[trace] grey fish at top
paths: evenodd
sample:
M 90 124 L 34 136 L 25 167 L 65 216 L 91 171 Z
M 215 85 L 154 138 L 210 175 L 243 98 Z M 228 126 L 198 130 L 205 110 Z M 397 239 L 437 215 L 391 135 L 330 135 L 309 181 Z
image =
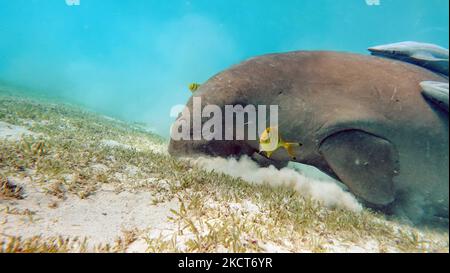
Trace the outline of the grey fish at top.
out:
M 372 55 L 385 57 L 395 59 L 415 64 L 426 68 L 435 72 L 443 74 L 448 77 L 449 73 L 449 50 L 447 49 L 433 44 L 408 41 L 407 42 L 403 42 L 384 45 L 376 46 L 368 48 Z

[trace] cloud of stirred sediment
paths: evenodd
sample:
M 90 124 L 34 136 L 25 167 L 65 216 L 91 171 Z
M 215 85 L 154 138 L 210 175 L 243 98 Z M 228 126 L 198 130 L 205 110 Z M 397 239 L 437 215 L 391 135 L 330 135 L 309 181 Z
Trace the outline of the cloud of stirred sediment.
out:
M 301 196 L 317 201 L 329 208 L 339 208 L 357 212 L 361 211 L 362 207 L 352 194 L 342 189 L 336 182 L 331 179 L 327 180 L 308 177 L 291 168 L 286 168 L 279 170 L 272 166 L 265 168 L 260 167 L 248 157 L 243 157 L 239 160 L 232 158 L 227 159 L 221 158 L 210 158 L 202 157 L 194 160 L 195 164 L 209 171 L 214 171 L 226 174 L 236 178 L 240 178 L 252 184 L 268 184 L 275 187 L 282 186 L 287 187 L 291 187 L 297 191 Z

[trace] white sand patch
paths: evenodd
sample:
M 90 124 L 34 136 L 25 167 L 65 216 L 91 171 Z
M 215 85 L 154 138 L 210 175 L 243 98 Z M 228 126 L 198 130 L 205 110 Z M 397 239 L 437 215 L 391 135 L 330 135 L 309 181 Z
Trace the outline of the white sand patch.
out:
M 240 203 L 234 203 L 230 202 L 224 205 L 221 206 L 224 206 L 229 207 L 232 211 L 236 212 L 240 212 L 248 214 L 256 214 L 260 213 L 260 211 L 259 207 L 250 201 L 249 200 L 245 200 Z
M 45 238 L 56 236 L 88 238 L 90 244 L 99 244 L 112 243 L 126 231 L 135 230 L 145 230 L 150 227 L 163 227 L 167 225 L 170 210 L 178 208 L 178 202 L 174 200 L 165 203 L 161 203 L 155 206 L 151 204 L 152 194 L 148 192 L 131 193 L 127 192 L 116 193 L 111 190 L 103 189 L 83 200 L 68 193 L 66 200 L 61 200 L 47 194 L 27 180 L 12 179 L 15 183 L 24 187 L 26 197 L 22 200 L 0 200 L 0 237 L 9 236 L 21 236 L 25 238 L 40 235 Z M 7 207 L 11 211 L 29 211 L 34 214 L 30 216 L 5 212 Z M 53 208 L 49 207 L 56 202 L 57 206 Z
M 99 174 L 100 173 L 107 173 L 105 172 L 109 171 L 109 167 L 103 164 L 98 163 L 96 164 L 91 165 L 91 167 L 94 172 L 95 173 Z
M 271 253 L 290 253 L 293 251 L 290 251 L 286 248 L 282 246 L 275 244 L 271 242 L 270 242 L 262 244 L 262 248 L 265 250 L 262 252 Z
M 18 141 L 24 136 L 37 136 L 38 134 L 32 132 L 23 127 L 14 125 L 4 122 L 0 121 L 0 140 Z
M 152 151 L 153 153 L 162 154 L 167 154 L 167 149 L 166 145 L 162 144 L 158 144 L 151 141 L 146 140 L 142 140 L 142 142 L 136 145 L 130 145 L 126 144 L 113 140 L 106 140 L 106 139 L 101 141 L 101 145 L 105 147 L 114 148 L 118 148 L 130 150 L 143 151 Z M 131 138 L 130 141 L 131 143 L 135 143 L 134 142 Z
M 360 242 L 357 244 L 349 242 L 344 242 L 336 240 L 333 240 L 333 243 L 325 246 L 327 252 L 336 253 L 379 253 L 380 251 L 380 243 L 374 240 L 369 240 L 365 242 Z M 398 250 L 396 250 L 392 249 L 392 250 L 388 252 L 398 252 Z
M 168 154 L 167 146 L 163 144 L 159 144 L 149 143 L 146 148 L 154 153 L 161 154 Z
M 265 168 L 261 168 L 253 161 L 247 157 L 243 157 L 238 160 L 232 158 L 228 159 L 220 158 L 199 158 L 194 160 L 194 163 L 210 171 L 217 171 L 231 176 L 240 178 L 250 183 L 257 184 L 268 184 L 274 186 L 285 186 L 292 187 L 303 196 L 322 202 L 326 207 L 333 208 L 341 208 L 357 212 L 361 211 L 362 207 L 352 194 L 343 190 L 334 180 L 320 180 L 307 177 L 292 169 L 286 168 L 279 170 L 272 166 Z
M 148 251 L 148 244 L 146 240 L 141 238 L 135 241 L 129 245 L 126 251 L 126 253 L 147 253 Z
M 112 148 L 132 149 L 134 148 L 132 146 L 121 143 L 114 140 L 102 140 L 101 143 L 101 145 Z
M 105 115 L 101 115 L 101 117 L 109 121 L 111 121 L 119 123 L 124 123 L 124 122 L 120 120 L 113 117 L 112 117 Z
M 130 176 L 135 176 L 141 172 L 141 170 L 137 167 L 133 165 L 127 165 L 125 168 L 126 173 Z

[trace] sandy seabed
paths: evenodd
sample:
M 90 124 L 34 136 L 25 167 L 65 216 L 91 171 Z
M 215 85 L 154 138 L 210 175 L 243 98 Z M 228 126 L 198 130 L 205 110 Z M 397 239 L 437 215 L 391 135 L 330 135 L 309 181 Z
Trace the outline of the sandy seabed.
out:
M 86 242 L 82 249 L 79 243 L 59 248 L 62 243 L 58 243 L 50 250 L 66 252 L 91 251 L 139 252 L 448 252 L 448 229 L 420 229 L 366 210 L 347 192 L 330 179 L 308 175 L 292 168 L 280 171 L 270 168 L 259 168 L 248 160 L 200 159 L 186 163 L 170 159 L 166 152 L 166 142 L 133 125 L 78 110 L 57 111 L 66 107 L 10 96 L 0 97 L 3 109 L 0 113 L 0 157 L 0 171 L 3 188 L 14 187 L 21 190 L 16 195 L 4 190 L 0 194 L 0 231 L 1 251 L 27 252 L 34 241 L 32 251 L 47 251 L 41 246 L 53 237 Z M 80 157 L 75 157 L 62 145 L 69 139 L 90 151 L 89 155 L 79 148 Z M 54 163 L 60 158 L 73 158 L 73 162 Z M 48 116 L 48 109 L 56 114 Z M 33 118 L 27 113 L 33 109 Z M 39 111 L 47 113 L 40 117 Z M 57 167 L 62 171 L 51 171 Z

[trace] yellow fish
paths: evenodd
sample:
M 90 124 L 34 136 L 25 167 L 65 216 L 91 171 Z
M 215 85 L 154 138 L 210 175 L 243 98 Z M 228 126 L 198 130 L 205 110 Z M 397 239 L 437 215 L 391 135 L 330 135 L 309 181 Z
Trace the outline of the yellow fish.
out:
M 191 83 L 189 86 L 190 91 L 193 92 L 197 91 L 200 86 L 200 84 L 196 83 Z
M 295 155 L 294 148 L 302 146 L 302 144 L 298 143 L 286 142 L 282 139 L 280 135 L 279 136 L 278 128 L 274 127 L 270 127 L 270 128 L 265 129 L 260 138 L 260 151 L 262 151 L 266 152 L 268 158 L 269 157 L 270 158 L 274 152 L 280 148 L 285 148 L 291 158 L 295 158 Z M 274 144 L 271 143 L 271 139 L 277 135 L 278 137 L 278 143 L 274 145 Z

